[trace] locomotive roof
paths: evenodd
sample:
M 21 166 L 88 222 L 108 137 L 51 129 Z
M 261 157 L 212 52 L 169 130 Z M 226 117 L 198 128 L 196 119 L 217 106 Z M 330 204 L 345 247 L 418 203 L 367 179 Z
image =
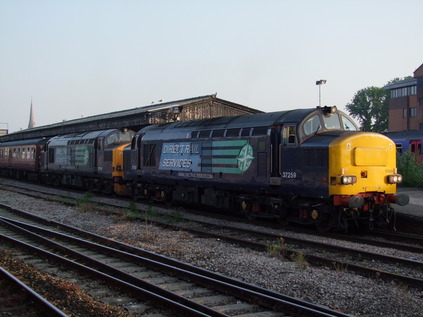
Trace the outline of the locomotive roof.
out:
M 85 140 L 94 139 L 107 136 L 114 132 L 119 131 L 118 129 L 111 129 L 107 130 L 104 130 L 88 132 L 80 133 L 68 134 L 64 135 L 56 136 L 50 139 L 49 144 L 60 145 L 64 145 L 68 144 L 68 141 L 77 140 Z
M 216 128 L 237 128 L 248 127 L 269 126 L 275 124 L 288 123 L 286 122 L 295 123 L 300 122 L 307 115 L 316 110 L 316 108 L 311 109 L 300 109 L 266 113 L 262 113 L 249 115 L 243 115 L 228 117 L 223 117 L 190 121 L 177 123 L 169 125 L 170 129 L 189 126 L 190 127 L 204 127 L 205 129 Z
M 301 109 L 255 114 L 213 118 L 173 123 L 169 123 L 162 125 L 150 126 L 140 130 L 140 134 L 145 131 L 158 130 L 174 133 L 185 131 L 198 130 L 221 129 L 228 129 L 248 127 L 256 127 L 271 126 L 276 124 L 291 123 L 298 123 L 311 113 L 318 110 L 315 108 L 311 108 L 307 109 Z
M 0 143 L 0 146 L 12 146 L 31 145 L 37 145 L 45 143 L 49 139 L 43 138 L 39 138 L 35 139 L 32 139 L 15 141 L 5 142 Z

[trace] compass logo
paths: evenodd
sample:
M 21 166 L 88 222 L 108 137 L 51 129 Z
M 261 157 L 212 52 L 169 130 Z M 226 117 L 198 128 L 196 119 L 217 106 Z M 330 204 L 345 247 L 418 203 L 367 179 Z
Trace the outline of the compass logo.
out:
M 253 153 L 253 149 L 251 145 L 247 143 L 240 151 L 238 157 L 237 156 L 238 167 L 242 173 L 243 173 L 248 170 L 251 164 L 254 159 Z

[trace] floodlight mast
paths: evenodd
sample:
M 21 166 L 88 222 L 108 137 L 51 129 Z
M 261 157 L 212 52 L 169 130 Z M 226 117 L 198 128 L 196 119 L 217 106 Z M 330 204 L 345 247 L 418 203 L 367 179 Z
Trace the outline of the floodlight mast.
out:
M 321 80 L 316 81 L 316 85 L 320 86 L 319 87 L 319 107 L 321 107 L 321 86 L 324 84 L 326 84 L 327 80 L 323 79 L 319 79 Z

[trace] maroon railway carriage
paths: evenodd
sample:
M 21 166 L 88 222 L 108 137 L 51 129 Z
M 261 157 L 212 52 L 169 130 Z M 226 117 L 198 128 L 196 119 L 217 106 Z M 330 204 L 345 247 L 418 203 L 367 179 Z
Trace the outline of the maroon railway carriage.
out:
M 41 164 L 41 154 L 47 141 L 46 137 L 38 139 L 24 140 L 0 143 L 0 175 L 20 179 L 38 180 Z

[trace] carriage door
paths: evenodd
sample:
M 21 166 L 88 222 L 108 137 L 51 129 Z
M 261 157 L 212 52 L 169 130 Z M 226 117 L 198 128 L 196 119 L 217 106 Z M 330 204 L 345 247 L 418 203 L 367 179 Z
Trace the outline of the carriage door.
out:
M 422 144 L 421 140 L 413 140 L 411 141 L 410 142 L 410 151 L 416 156 L 418 163 L 420 163 L 422 159 Z

